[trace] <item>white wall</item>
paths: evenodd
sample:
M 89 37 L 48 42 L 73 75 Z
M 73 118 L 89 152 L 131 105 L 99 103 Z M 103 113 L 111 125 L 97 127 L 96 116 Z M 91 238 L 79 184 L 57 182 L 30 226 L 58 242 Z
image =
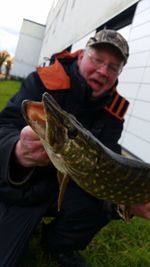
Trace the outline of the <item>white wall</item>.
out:
M 41 48 L 43 40 L 45 28 L 45 25 L 43 25 L 27 20 L 24 19 L 22 25 L 20 33 L 20 35 L 16 51 L 15 58 L 15 59 L 11 73 L 11 75 L 18 76 L 23 78 L 27 76 L 31 71 L 35 70 L 36 66 L 38 65 L 38 61 Z
M 47 21 L 46 29 L 39 61 L 39 64 L 42 64 L 44 57 L 51 57 L 52 54 L 59 52 L 68 47 L 95 30 L 98 27 L 133 4 L 139 0 L 104 0 L 106 1 L 100 0 L 59 0 L 57 4 L 55 9 L 51 8 Z
M 93 31 L 89 34 L 88 33 L 85 37 L 78 41 L 73 44 L 71 48 L 71 52 L 77 51 L 77 50 L 85 48 L 85 46 L 90 37 L 94 36 L 96 31 L 95 30 Z
M 129 61 L 121 75 L 119 80 L 120 82 L 118 88 L 121 94 L 127 97 L 130 102 L 130 106 L 126 118 L 125 129 L 119 143 L 128 150 L 146 162 L 150 162 L 150 29 L 150 0 L 142 0 L 138 4 L 133 22 L 130 28 L 129 37 L 128 42 L 129 40 L 130 54 Z

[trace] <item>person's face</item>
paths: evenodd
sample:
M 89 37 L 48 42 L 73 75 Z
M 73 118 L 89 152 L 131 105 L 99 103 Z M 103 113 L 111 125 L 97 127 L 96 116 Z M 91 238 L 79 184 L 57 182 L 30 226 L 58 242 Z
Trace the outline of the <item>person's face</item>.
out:
M 111 46 L 108 46 L 104 47 L 102 46 L 98 48 L 89 48 L 81 52 L 78 58 L 78 66 L 80 75 L 84 78 L 93 91 L 92 93 L 92 97 L 100 97 L 108 91 L 110 90 L 110 89 L 114 84 L 123 67 L 124 63 L 122 57 L 121 57 L 119 52 Z

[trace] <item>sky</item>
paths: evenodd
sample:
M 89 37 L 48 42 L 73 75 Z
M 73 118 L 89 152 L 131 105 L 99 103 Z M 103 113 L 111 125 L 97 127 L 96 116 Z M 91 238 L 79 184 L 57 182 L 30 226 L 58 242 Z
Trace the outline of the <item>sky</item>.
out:
M 0 19 L 0 51 L 5 50 L 6 50 L 13 56 L 15 55 L 15 51 L 17 46 L 19 35 L 19 34 L 22 24 L 24 18 L 41 24 L 46 24 L 46 20 L 49 12 L 54 1 L 55 0 L 43 0 L 39 1 L 35 0 L 0 0 L 0 6 L 1 10 Z

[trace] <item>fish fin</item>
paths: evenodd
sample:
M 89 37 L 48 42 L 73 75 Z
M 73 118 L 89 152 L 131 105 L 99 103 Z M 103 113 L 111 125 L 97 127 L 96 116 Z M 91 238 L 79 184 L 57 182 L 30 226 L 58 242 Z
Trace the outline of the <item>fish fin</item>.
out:
M 64 178 L 65 174 L 57 170 L 57 177 L 59 184 L 60 186 Z
M 63 199 L 66 188 L 68 183 L 70 179 L 71 178 L 67 175 L 60 172 L 57 172 L 57 175 L 59 183 L 59 189 L 58 204 L 58 211 L 60 211 L 60 209 Z
M 118 205 L 117 206 L 117 212 L 122 219 L 127 223 L 131 222 L 130 221 L 133 217 L 133 216 L 130 211 L 130 207 L 126 205 L 120 204 Z

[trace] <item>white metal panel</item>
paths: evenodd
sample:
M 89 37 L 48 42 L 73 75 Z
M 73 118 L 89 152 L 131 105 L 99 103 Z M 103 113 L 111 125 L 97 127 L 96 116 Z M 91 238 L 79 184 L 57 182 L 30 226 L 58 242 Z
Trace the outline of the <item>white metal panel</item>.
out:
M 132 115 L 140 118 L 144 120 L 142 121 L 149 121 L 150 123 L 150 103 L 148 102 L 142 101 L 144 102 L 140 101 L 135 101 L 134 108 L 132 112 Z M 150 139 L 150 134 L 149 137 Z
M 130 117 L 130 118 L 128 122 L 128 126 L 127 131 L 131 133 L 137 137 L 138 137 L 141 139 L 142 136 L 142 139 L 148 142 L 149 142 L 150 130 L 150 123 L 148 121 L 142 120 L 136 117 L 132 117 L 134 116 Z
M 148 1 L 149 5 L 149 7 L 145 8 L 147 9 L 143 11 L 136 15 L 134 20 L 133 25 L 134 27 L 142 24 L 147 22 L 148 20 L 149 22 L 149 13 L 150 5 L 150 1 Z
M 137 15 L 142 12 L 148 10 L 146 9 L 150 8 L 150 1 L 148 0 L 143 0 L 145 1 L 140 1 L 138 5 L 138 8 L 136 12 Z
M 148 68 L 145 68 L 145 70 L 143 79 L 145 83 L 149 83 L 150 85 L 150 67 L 146 67 Z
M 127 97 L 130 102 L 130 98 L 135 98 L 135 95 L 136 97 L 138 93 L 138 89 L 139 89 L 137 85 L 137 84 L 126 83 L 126 84 L 124 83 L 120 85 L 118 89 L 118 90 L 122 96 Z
M 143 38 L 137 39 L 139 40 L 133 40 L 135 41 L 130 40 L 130 53 L 135 53 L 143 51 L 143 52 L 145 51 L 149 51 L 150 47 L 150 35 L 147 36 Z M 132 38 L 132 35 L 131 36 Z
M 148 101 L 150 104 L 150 84 L 144 84 L 140 87 L 142 87 L 140 91 L 139 89 L 138 98 L 138 99 Z M 150 110 L 149 111 L 150 113 Z
M 25 78 L 26 78 L 28 74 L 35 70 L 35 66 L 30 65 L 22 62 L 20 62 L 16 60 L 14 65 L 13 68 L 13 72 L 10 73 L 16 77 Z
M 121 75 L 120 74 L 120 79 L 122 82 L 126 82 L 126 81 L 134 83 L 140 83 L 142 81 L 145 69 L 144 67 L 140 67 L 138 68 L 124 69 Z
M 126 138 L 124 140 L 123 145 L 127 150 L 136 155 L 141 159 L 145 161 L 146 162 L 150 163 L 150 153 L 149 155 L 150 147 L 150 143 L 148 143 L 142 139 L 141 139 L 135 135 L 134 135 L 130 133 L 126 133 Z
M 139 67 L 143 67 L 148 63 L 147 60 L 149 56 L 149 51 L 143 51 L 145 52 L 141 52 L 135 53 L 130 55 L 126 69 L 127 68 L 135 68 L 141 66 Z
M 128 114 L 132 105 L 133 107 L 133 105 L 136 100 L 143 101 L 150 103 L 150 86 L 149 84 L 145 84 L 141 83 L 142 84 L 130 83 L 124 83 L 120 86 L 119 84 L 118 90 L 122 96 L 126 97 L 129 100 L 130 104 L 129 108 L 128 109 Z
M 141 38 L 140 39 L 143 37 L 147 37 L 149 35 L 150 29 L 150 21 L 147 21 L 146 25 L 145 23 L 131 29 L 131 33 L 132 39 L 133 40 Z M 150 9 L 147 11 L 149 11 L 148 14 L 150 14 Z
M 20 36 L 17 51 L 16 49 L 15 59 L 17 59 L 17 61 L 23 62 L 23 63 L 31 65 L 36 66 L 38 62 L 38 59 L 42 43 L 42 41 L 37 39 L 30 35 L 25 35 L 23 32 Z

